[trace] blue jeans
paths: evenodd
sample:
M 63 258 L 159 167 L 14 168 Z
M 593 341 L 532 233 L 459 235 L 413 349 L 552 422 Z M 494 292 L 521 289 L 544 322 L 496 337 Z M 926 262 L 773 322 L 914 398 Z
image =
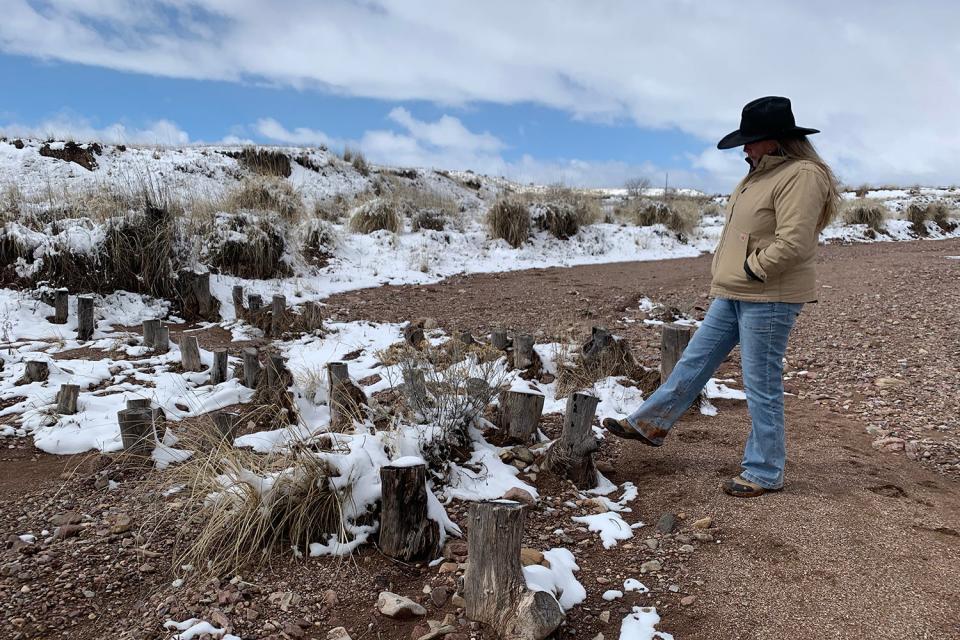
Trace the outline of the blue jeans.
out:
M 741 347 L 741 361 L 746 395 L 752 426 L 742 461 L 742 477 L 767 489 L 777 489 L 783 486 L 785 459 L 784 404 L 783 395 L 783 360 L 790 332 L 803 305 L 777 302 L 751 302 L 723 299 L 714 299 L 701 326 L 697 329 L 668 379 L 626 420 L 649 439 L 658 444 L 697 398 L 702 389 L 738 342 Z

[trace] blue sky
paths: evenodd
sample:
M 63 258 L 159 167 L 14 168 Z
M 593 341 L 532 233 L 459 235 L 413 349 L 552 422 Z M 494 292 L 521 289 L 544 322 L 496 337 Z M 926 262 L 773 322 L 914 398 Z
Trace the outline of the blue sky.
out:
M 520 179 L 590 186 L 620 186 L 627 177 L 645 176 L 658 185 L 669 171 L 672 183 L 723 192 L 744 172 L 740 153 L 713 149 L 715 139 L 737 126 L 741 105 L 758 95 L 789 95 L 800 124 L 825 131 L 814 140 L 846 182 L 960 183 L 960 128 L 954 105 L 960 101 L 960 50 L 948 28 L 960 14 L 951 2 L 918 2 L 908 10 L 868 3 L 717 1 L 608 2 L 600 14 L 591 3 L 492 1 L 481 6 L 423 0 L 315 1 L 195 0 L 4 0 L 4 19 L 0 24 L 0 132 L 9 135 L 61 135 L 138 143 L 235 143 L 351 145 L 381 163 L 468 169 Z M 783 24 L 806 35 L 793 46 L 784 46 Z

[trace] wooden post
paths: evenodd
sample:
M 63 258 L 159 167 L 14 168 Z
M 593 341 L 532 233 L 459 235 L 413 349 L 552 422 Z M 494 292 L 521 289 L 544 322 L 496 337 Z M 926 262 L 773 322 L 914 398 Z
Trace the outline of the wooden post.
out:
M 166 353 L 169 349 L 169 327 L 165 326 L 161 326 L 156 330 L 154 349 L 155 353 Z
M 286 325 L 285 319 L 286 315 L 286 300 L 284 295 L 280 294 L 275 294 L 272 299 L 271 312 L 271 336 L 275 337 L 281 335 Z
M 248 311 L 252 313 L 259 311 L 262 306 L 262 296 L 258 294 L 249 294 L 247 298 L 248 300 Z
M 248 347 L 243 349 L 242 353 L 244 377 L 244 386 L 253 389 L 257 389 L 261 368 L 258 352 L 254 347 Z
M 429 398 L 425 382 L 425 375 L 423 369 L 405 366 L 402 371 L 403 381 L 403 391 L 411 407 L 418 412 L 422 412 L 427 406 Z
M 536 432 L 537 427 L 544 405 L 545 398 L 542 394 L 534 392 L 516 391 L 507 391 L 501 395 L 501 410 L 500 425 L 511 439 L 524 443 L 528 443 Z
M 320 303 L 315 302 L 308 302 L 304 304 L 303 311 L 303 320 L 305 328 L 308 332 L 323 328 L 323 316 Z
M 240 422 L 240 416 L 237 412 L 221 411 L 217 411 L 212 414 L 212 418 L 216 431 L 217 437 L 224 440 L 229 443 L 232 443 L 236 435 L 236 431 Z
M 474 345 L 476 341 L 470 331 L 463 331 L 458 334 L 457 338 L 462 345 L 467 346 Z
M 509 341 L 507 331 L 500 329 L 494 329 L 490 335 L 490 343 L 493 348 L 503 351 L 507 349 L 509 345 Z
M 595 487 L 597 482 L 596 471 L 592 454 L 600 447 L 591 429 L 599 399 L 587 393 L 577 392 L 568 397 L 561 436 L 551 447 L 546 455 L 545 464 L 546 468 L 569 479 L 580 489 L 590 489 Z
M 425 463 L 401 467 L 389 465 L 380 468 L 382 493 L 379 546 L 384 555 L 404 561 L 432 559 L 438 555 L 440 535 L 439 523 L 428 518 L 428 501 L 426 481 L 427 468 Z
M 155 441 L 153 422 L 154 412 L 148 408 L 136 408 L 132 409 L 125 409 L 118 412 L 118 418 L 124 450 L 131 453 L 146 454 L 150 451 Z
M 143 342 L 144 346 L 155 349 L 157 341 L 157 335 L 158 331 L 161 326 L 161 319 L 149 319 L 142 322 Z
M 662 328 L 661 347 L 661 364 L 660 369 L 662 385 L 668 379 L 695 331 L 694 327 L 676 324 L 664 324 Z
M 210 381 L 212 385 L 221 384 L 227 380 L 228 362 L 228 353 L 226 349 L 219 349 L 214 351 L 214 358 Z
M 466 615 L 469 619 L 490 625 L 503 638 L 530 640 L 543 640 L 556 630 L 564 620 L 564 613 L 552 594 L 542 591 L 528 591 L 522 569 L 520 556 L 524 519 L 524 509 L 520 504 L 507 502 L 484 502 L 470 504 L 469 511 L 468 556 L 470 561 L 464 578 L 464 594 Z
M 232 299 L 235 309 L 235 315 L 238 319 L 243 315 L 244 309 L 243 301 L 244 299 L 244 290 L 242 285 L 235 285 L 232 289 Z
M 59 390 L 57 398 L 57 413 L 63 415 L 72 415 L 77 413 L 78 405 L 79 385 L 71 384 L 63 384 Z
M 328 403 L 331 427 L 338 431 L 350 426 L 349 398 L 344 391 L 345 385 L 350 383 L 348 364 L 344 362 L 329 362 L 327 366 L 328 376 Z
M 55 324 L 65 324 L 68 318 L 69 296 L 68 289 L 62 288 L 54 291 L 54 303 L 55 313 L 52 321 L 51 322 Z
M 200 357 L 199 346 L 197 337 L 181 334 L 180 343 L 182 367 L 186 371 L 202 371 L 202 365 Z
M 534 339 L 531 335 L 525 334 L 520 334 L 515 336 L 513 346 L 513 367 L 519 369 L 526 369 L 532 365 L 534 361 Z
M 266 365 L 267 383 L 268 388 L 276 392 L 285 392 L 287 387 L 286 380 L 287 370 L 283 356 L 273 354 L 268 357 Z
M 128 398 L 126 404 L 126 409 L 150 409 L 152 406 L 152 401 L 148 398 Z
M 94 331 L 94 299 L 89 296 L 82 296 L 78 298 L 78 341 L 85 342 L 92 338 Z

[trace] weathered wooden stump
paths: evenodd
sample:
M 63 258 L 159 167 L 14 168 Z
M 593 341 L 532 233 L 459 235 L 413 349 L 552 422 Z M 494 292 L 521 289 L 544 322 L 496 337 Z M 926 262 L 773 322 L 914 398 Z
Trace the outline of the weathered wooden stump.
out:
M 189 336 L 181 334 L 180 340 L 181 358 L 183 369 L 186 371 L 201 371 L 202 369 L 198 340 L 196 336 Z
M 218 411 L 211 414 L 216 433 L 216 437 L 228 443 L 232 443 L 236 435 L 236 432 L 240 424 L 240 417 L 239 413 L 227 411 Z
M 322 308 L 320 304 L 316 302 L 308 302 L 303 305 L 302 320 L 305 331 L 310 332 L 323 328 L 323 317 Z
M 328 402 L 331 418 L 331 429 L 335 431 L 342 431 L 351 427 L 355 420 L 362 421 L 364 416 L 362 408 L 366 401 L 366 397 L 363 391 L 353 383 L 349 375 L 347 362 L 331 362 L 327 364 L 328 378 Z
M 242 350 L 244 381 L 244 386 L 253 389 L 257 389 L 261 368 L 258 352 L 254 347 L 247 347 Z
M 262 300 L 262 296 L 258 294 L 250 294 L 247 296 L 248 304 L 248 311 L 252 313 L 257 312 L 260 310 L 263 304 Z
M 469 510 L 468 556 L 470 560 L 464 579 L 464 595 L 467 617 L 490 626 L 503 638 L 530 640 L 543 640 L 555 631 L 563 621 L 564 614 L 557 600 L 548 592 L 528 590 L 523 574 L 520 556 L 525 510 L 520 504 L 506 502 L 471 503 Z
M 157 341 L 157 335 L 162 323 L 160 319 L 149 319 L 143 321 L 142 325 L 143 339 L 144 346 L 155 349 Z
M 147 398 L 128 398 L 126 402 L 126 409 L 149 409 L 152 407 L 152 403 L 151 399 Z
M 286 367 L 284 358 L 281 355 L 273 354 L 267 358 L 266 367 L 266 384 L 269 389 L 277 393 L 281 393 L 286 392 L 288 386 L 287 382 L 290 374 Z
M 528 334 L 519 334 L 514 337 L 513 346 L 513 367 L 519 369 L 526 369 L 533 365 L 535 355 L 534 348 L 534 337 Z
M 57 396 L 57 413 L 61 415 L 72 415 L 77 413 L 78 407 L 79 385 L 71 384 L 63 384 L 60 389 Z
M 192 270 L 183 270 L 178 273 L 178 287 L 184 314 L 187 319 L 200 318 L 213 321 L 219 319 L 219 315 L 217 311 L 217 304 L 211 294 L 210 289 L 210 272 L 199 273 Z
M 231 290 L 232 300 L 235 310 L 235 316 L 238 318 L 242 317 L 245 310 L 244 307 L 244 290 L 242 285 L 234 285 Z
M 62 288 L 54 291 L 54 305 L 55 313 L 51 321 L 53 324 L 65 324 L 68 318 L 69 298 L 68 289 Z
M 508 436 L 512 439 L 522 443 L 528 443 L 535 434 L 544 405 L 545 398 L 542 394 L 531 391 L 506 391 L 501 396 L 500 427 L 505 430 Z
M 661 343 L 661 364 L 660 369 L 661 383 L 665 382 L 669 377 L 693 335 L 696 327 L 676 324 L 664 324 L 662 328 Z
M 425 374 L 422 369 L 411 367 L 404 367 L 402 372 L 403 380 L 403 391 L 411 407 L 418 411 L 422 412 L 428 405 L 430 400 L 425 381 Z
M 440 536 L 439 523 L 428 518 L 428 510 L 426 478 L 427 468 L 424 463 L 408 466 L 387 465 L 381 468 L 382 503 L 379 542 L 380 549 L 387 556 L 404 561 L 432 559 L 438 555 Z
M 78 297 L 78 341 L 84 342 L 92 339 L 94 331 L 94 301 L 93 297 L 87 296 Z
M 477 343 L 470 331 L 461 331 L 457 336 L 457 340 L 464 346 L 469 346 Z
M 510 345 L 510 343 L 507 332 L 501 329 L 494 329 L 490 335 L 490 343 L 493 348 L 503 351 L 507 349 Z
M 403 331 L 404 340 L 409 345 L 418 348 L 425 339 L 424 331 L 422 327 L 414 323 L 408 322 L 408 324 L 404 326 Z
M 125 409 L 118 412 L 118 418 L 124 450 L 131 453 L 148 454 L 156 441 L 153 424 L 154 412 L 149 408 L 138 407 Z
M 213 386 L 225 382 L 228 378 L 228 353 L 226 349 L 218 349 L 213 352 L 214 358 L 210 381 Z
M 47 381 L 49 377 L 49 366 L 46 361 L 33 360 L 25 362 L 25 370 L 23 375 L 16 383 L 16 385 L 22 385 Z
M 155 353 L 165 353 L 169 351 L 169 327 L 165 326 L 161 326 L 156 331 L 154 347 Z
M 593 370 L 599 370 L 604 376 L 619 375 L 631 375 L 636 367 L 636 362 L 631 352 L 629 342 L 625 339 L 614 335 L 602 327 L 596 326 L 592 328 L 590 340 L 583 344 L 581 348 L 581 354 L 584 367 Z
M 286 299 L 284 295 L 280 294 L 275 294 L 272 299 L 271 310 L 271 321 L 270 334 L 275 337 L 281 335 L 286 327 Z
M 570 479 L 579 489 L 590 489 L 596 486 L 597 477 L 592 454 L 600 447 L 593 433 L 592 426 L 599 399 L 587 393 L 577 392 L 568 397 L 561 437 L 551 447 L 546 455 L 545 466 L 551 471 Z

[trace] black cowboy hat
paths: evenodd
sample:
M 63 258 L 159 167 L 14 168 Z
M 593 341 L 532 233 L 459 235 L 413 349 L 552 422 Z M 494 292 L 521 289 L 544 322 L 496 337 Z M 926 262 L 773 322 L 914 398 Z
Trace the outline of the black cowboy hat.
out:
M 815 129 L 797 127 L 791 108 L 791 102 L 787 97 L 767 96 L 752 101 L 744 106 L 739 129 L 723 137 L 717 145 L 717 149 L 728 149 L 763 140 L 789 138 L 820 133 Z

